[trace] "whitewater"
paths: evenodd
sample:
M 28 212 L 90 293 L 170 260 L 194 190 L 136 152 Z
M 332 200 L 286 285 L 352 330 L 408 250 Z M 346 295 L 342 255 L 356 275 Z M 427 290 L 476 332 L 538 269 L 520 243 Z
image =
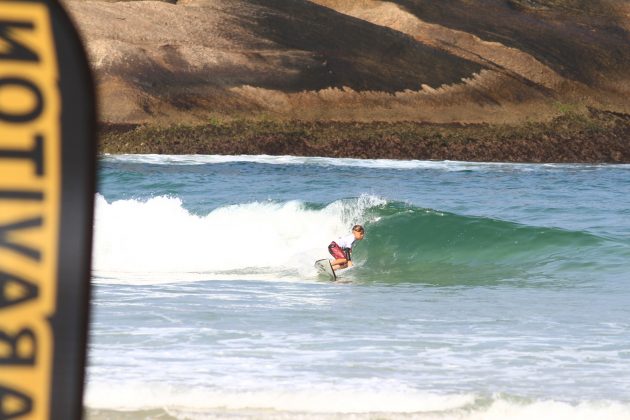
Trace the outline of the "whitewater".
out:
M 460 419 L 591 418 L 630 419 L 630 282 L 630 165 L 542 165 L 249 156 L 186 156 L 120 155 L 101 157 L 95 215 L 93 262 L 93 304 L 85 401 L 87 418 L 176 419 L 233 418 L 377 418 Z M 343 282 L 332 283 L 318 276 L 312 262 L 327 255 L 327 244 L 359 222 L 366 227 L 366 238 L 355 246 L 355 267 L 339 274 Z

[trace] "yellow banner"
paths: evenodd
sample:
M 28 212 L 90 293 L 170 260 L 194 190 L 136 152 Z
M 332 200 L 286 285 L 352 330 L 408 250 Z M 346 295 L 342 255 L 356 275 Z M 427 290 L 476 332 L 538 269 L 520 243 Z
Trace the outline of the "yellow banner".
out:
M 49 419 L 52 389 L 54 335 L 50 320 L 56 313 L 58 244 L 60 223 L 61 179 L 61 99 L 58 70 L 51 19 L 47 5 L 27 2 L 0 1 L 0 419 Z

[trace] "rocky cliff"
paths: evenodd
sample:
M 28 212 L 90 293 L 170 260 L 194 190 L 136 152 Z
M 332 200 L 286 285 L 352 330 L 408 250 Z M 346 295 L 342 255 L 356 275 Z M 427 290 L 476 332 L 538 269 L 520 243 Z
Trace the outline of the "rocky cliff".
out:
M 248 118 L 330 121 L 420 121 L 434 123 L 512 123 L 550 120 L 566 111 L 592 108 L 630 114 L 630 4 L 621 0 L 231 0 L 180 0 L 175 3 L 151 1 L 114 2 L 66 0 L 65 4 L 84 37 L 98 84 L 101 120 L 114 123 L 197 124 L 213 119 Z

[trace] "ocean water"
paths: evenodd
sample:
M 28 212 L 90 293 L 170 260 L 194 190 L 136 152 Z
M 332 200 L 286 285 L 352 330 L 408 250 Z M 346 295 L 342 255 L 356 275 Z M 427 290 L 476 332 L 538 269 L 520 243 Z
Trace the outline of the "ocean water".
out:
M 95 220 L 92 313 L 85 403 L 87 419 L 346 419 L 630 419 L 630 165 L 542 165 L 337 159 L 258 156 L 172 156 L 130 155 L 101 158 Z M 355 246 L 353 268 L 340 273 L 338 284 L 318 276 L 312 262 L 327 257 L 327 244 L 356 223 L 365 224 L 366 238 Z

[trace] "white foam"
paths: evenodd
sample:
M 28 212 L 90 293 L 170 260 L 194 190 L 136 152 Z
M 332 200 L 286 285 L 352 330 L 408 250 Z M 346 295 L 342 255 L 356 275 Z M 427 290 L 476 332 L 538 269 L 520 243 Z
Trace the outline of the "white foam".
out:
M 501 170 L 520 170 L 524 171 L 543 170 L 558 168 L 590 169 L 615 167 L 621 169 L 630 169 L 630 164 L 533 164 L 490 162 L 444 161 L 410 160 L 338 158 L 316 157 L 253 155 L 169 155 L 147 154 L 123 154 L 119 155 L 103 155 L 105 160 L 122 162 L 156 164 L 181 165 L 195 165 L 242 162 L 247 163 L 257 163 L 275 165 L 304 165 L 354 167 L 381 169 L 397 169 L 401 170 L 418 169 L 434 169 L 448 171 L 490 170 L 496 169 Z
M 166 279 L 188 279 L 207 278 L 209 273 L 224 278 L 233 277 L 259 279 L 269 277 L 298 277 L 306 267 L 314 272 L 312 261 L 327 257 L 326 247 L 331 240 L 348 232 L 353 224 L 366 222 L 366 210 L 387 203 L 378 197 L 364 196 L 351 200 L 337 201 L 320 210 L 310 209 L 297 200 L 283 203 L 257 202 L 221 207 L 204 216 L 193 215 L 184 208 L 180 199 L 171 197 L 156 197 L 147 201 L 123 200 L 108 203 L 101 194 L 96 196 L 93 263 L 95 276 L 105 281 L 132 277 L 144 282 L 160 282 Z
M 204 418 L 204 414 L 216 413 L 219 409 L 225 414 L 241 410 L 258 411 L 260 418 L 278 414 L 302 413 L 330 415 L 341 414 L 350 415 L 380 413 L 385 418 L 406 418 L 410 415 L 419 419 L 494 420 L 527 420 L 531 419 L 580 420 L 603 418 L 610 420 L 630 420 L 630 404 L 612 401 L 583 401 L 575 404 L 551 400 L 525 400 L 499 395 L 485 398 L 471 394 L 441 394 L 416 390 L 400 386 L 385 390 L 350 389 L 331 386 L 326 390 L 319 386 L 308 389 L 249 391 L 220 391 L 196 387 L 177 388 L 167 385 L 128 384 L 124 385 L 101 384 L 97 385 L 90 383 L 86 390 L 85 403 L 90 409 L 143 410 L 160 408 L 172 413 L 195 414 Z
M 355 391 L 331 386 L 325 391 L 321 386 L 308 389 L 252 391 L 221 391 L 199 388 L 177 388 L 167 385 L 154 385 L 138 384 L 98 386 L 90 384 L 86 391 L 85 404 L 91 408 L 127 410 L 139 410 L 156 408 L 198 410 L 236 410 L 251 409 L 293 412 L 328 413 L 354 413 L 387 412 L 402 413 L 452 410 L 473 403 L 475 399 L 473 395 L 441 395 L 411 390 L 373 391 L 359 390 Z
M 455 415 L 439 418 L 450 418 L 466 420 L 502 420 L 506 419 L 515 420 L 545 419 L 554 420 L 588 420 L 592 419 L 625 420 L 630 419 L 630 405 L 625 403 L 604 401 L 588 401 L 575 404 L 570 404 L 565 402 L 553 401 L 515 402 L 508 399 L 496 399 L 488 408 L 478 409 L 468 413 L 464 412 Z

